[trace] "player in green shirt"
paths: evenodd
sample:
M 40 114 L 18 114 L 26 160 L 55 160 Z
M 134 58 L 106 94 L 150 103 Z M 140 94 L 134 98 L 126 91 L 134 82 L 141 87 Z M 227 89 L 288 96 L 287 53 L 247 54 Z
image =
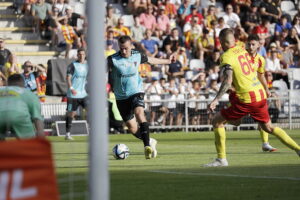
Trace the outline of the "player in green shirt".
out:
M 0 138 L 4 138 L 8 131 L 15 133 L 17 138 L 23 139 L 26 138 L 32 138 L 37 136 L 44 137 L 43 128 L 43 122 L 41 114 L 41 108 L 40 103 L 38 98 L 35 94 L 24 88 L 24 80 L 21 75 L 17 74 L 13 74 L 8 79 L 8 86 L 0 87 Z

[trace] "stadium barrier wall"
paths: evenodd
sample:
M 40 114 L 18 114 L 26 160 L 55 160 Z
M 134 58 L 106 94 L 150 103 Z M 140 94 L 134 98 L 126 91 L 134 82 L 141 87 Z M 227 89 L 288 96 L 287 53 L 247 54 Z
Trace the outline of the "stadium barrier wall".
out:
M 205 99 L 203 100 L 195 99 L 169 100 L 171 99 L 154 100 L 150 100 L 149 95 L 146 95 L 145 102 L 145 111 L 147 119 L 150 124 L 150 129 L 154 132 L 181 131 L 189 132 L 190 131 L 212 130 L 211 122 L 214 113 L 207 112 L 207 106 L 211 101 L 211 99 Z M 300 90 L 296 92 L 290 92 L 288 96 L 268 98 L 269 108 L 269 113 L 273 124 L 277 124 L 281 127 L 291 129 L 295 129 L 300 128 L 300 94 L 299 96 Z M 66 103 L 42 103 L 41 107 L 44 118 L 45 129 L 52 130 L 54 122 L 65 119 Z M 228 130 L 253 129 L 257 129 L 257 123 L 248 116 L 243 118 L 241 125 L 237 127 L 230 125 L 226 125 Z M 228 105 L 228 101 L 224 100 L 219 102 L 215 113 L 217 112 L 222 108 Z M 78 115 L 82 115 L 82 111 L 78 110 Z M 171 118 L 173 118 L 173 124 L 171 119 Z

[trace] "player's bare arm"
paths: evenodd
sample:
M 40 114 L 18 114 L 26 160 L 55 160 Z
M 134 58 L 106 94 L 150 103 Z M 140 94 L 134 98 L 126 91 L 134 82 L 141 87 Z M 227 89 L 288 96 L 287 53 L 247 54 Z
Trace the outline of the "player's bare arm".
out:
M 148 57 L 148 63 L 153 65 L 164 64 L 170 64 L 175 61 L 175 54 L 171 54 L 173 55 L 170 55 L 169 59 L 163 59 L 151 57 Z
M 233 76 L 233 72 L 230 66 L 231 65 L 227 65 L 223 67 L 223 71 L 222 76 L 223 80 L 221 84 L 220 88 L 216 96 L 212 102 L 208 105 L 208 109 L 212 112 L 215 109 L 219 99 L 231 88 L 232 84 Z

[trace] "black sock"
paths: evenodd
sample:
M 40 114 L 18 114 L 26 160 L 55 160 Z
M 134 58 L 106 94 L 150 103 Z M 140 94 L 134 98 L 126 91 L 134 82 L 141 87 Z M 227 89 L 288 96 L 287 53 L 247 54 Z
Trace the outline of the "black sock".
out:
M 73 118 L 69 116 L 67 116 L 66 119 L 66 132 L 70 132 L 72 126 L 72 122 Z
M 141 135 L 144 145 L 145 146 L 150 146 L 150 142 L 149 131 L 149 124 L 146 122 L 144 122 L 140 124 L 140 128 L 139 131 Z
M 142 140 L 142 135 L 140 129 L 138 129 L 138 131 L 134 134 L 132 134 L 132 135 L 141 140 Z

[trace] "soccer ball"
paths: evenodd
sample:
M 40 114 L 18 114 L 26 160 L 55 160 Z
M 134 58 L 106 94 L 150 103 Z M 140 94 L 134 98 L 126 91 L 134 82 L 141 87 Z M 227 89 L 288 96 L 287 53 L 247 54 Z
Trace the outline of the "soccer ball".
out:
M 114 158 L 117 159 L 123 160 L 127 158 L 128 158 L 129 154 L 129 148 L 124 144 L 117 144 L 113 147 L 112 151 Z

